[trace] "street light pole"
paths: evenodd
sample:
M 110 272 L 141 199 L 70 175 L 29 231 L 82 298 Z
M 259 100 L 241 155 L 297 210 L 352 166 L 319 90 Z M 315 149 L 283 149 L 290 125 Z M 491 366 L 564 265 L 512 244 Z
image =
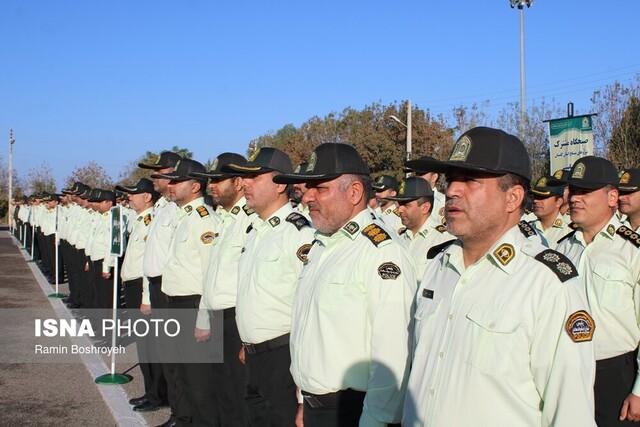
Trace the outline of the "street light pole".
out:
M 525 132 L 526 119 L 525 112 L 525 75 L 524 42 L 524 6 L 531 7 L 533 0 L 510 0 L 511 9 L 517 7 L 520 12 L 520 87 L 521 121 L 521 136 L 524 140 Z
M 411 160 L 412 146 L 412 107 L 411 100 L 407 100 L 407 123 L 402 122 L 399 118 L 393 115 L 389 116 L 389 118 L 396 122 L 407 129 L 406 140 L 406 161 Z
M 13 161 L 13 144 L 15 143 L 15 139 L 13 137 L 13 131 L 14 130 L 10 129 L 10 137 L 9 164 L 8 200 L 7 208 L 8 216 L 8 222 L 11 230 L 13 229 L 12 224 L 13 218 L 11 214 L 10 206 L 13 199 L 13 183 L 12 185 L 13 171 L 12 163 Z

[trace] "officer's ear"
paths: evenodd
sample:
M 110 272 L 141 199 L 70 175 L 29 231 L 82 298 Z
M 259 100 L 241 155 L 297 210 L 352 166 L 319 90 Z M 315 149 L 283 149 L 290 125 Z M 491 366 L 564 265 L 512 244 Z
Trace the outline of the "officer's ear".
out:
M 605 188 L 608 205 L 609 208 L 613 208 L 617 209 L 618 206 L 619 190 L 612 186 L 607 186 Z
M 348 198 L 352 205 L 357 205 L 363 201 L 363 200 L 367 200 L 366 196 L 367 192 L 366 192 L 363 184 L 360 180 L 354 179 L 349 184 L 346 191 Z
M 507 211 L 510 213 L 520 210 L 526 194 L 525 188 L 518 184 L 516 184 L 506 190 L 505 194 L 507 202 Z
M 242 178 L 240 177 L 232 177 L 232 185 L 235 192 L 239 192 L 243 189 Z

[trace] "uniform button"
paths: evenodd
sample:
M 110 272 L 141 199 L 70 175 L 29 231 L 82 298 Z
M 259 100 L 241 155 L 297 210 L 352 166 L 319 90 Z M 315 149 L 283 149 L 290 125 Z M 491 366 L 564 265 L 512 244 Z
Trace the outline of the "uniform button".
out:
M 440 358 L 443 358 L 444 356 L 444 352 L 440 352 L 439 355 Z
M 435 390 L 433 389 L 431 389 L 429 393 L 430 393 L 431 397 L 432 396 L 435 394 Z
M 494 328 L 495 327 L 495 323 L 493 322 L 492 321 L 489 325 L 490 328 Z
M 451 320 L 453 319 L 453 314 L 449 314 L 448 319 Z
M 462 285 L 466 284 L 467 280 L 466 279 L 462 279 L 461 282 L 461 284 L 464 284 Z

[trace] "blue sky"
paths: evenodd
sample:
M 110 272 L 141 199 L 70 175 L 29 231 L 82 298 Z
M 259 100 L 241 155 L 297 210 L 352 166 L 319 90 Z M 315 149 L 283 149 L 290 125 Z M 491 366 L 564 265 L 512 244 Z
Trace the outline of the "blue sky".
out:
M 519 14 L 506 0 L 470 1 L 401 0 L 393 2 L 371 1 L 273 1 L 223 2 L 211 0 L 5 0 L 0 3 L 0 156 L 7 162 L 9 129 L 15 130 L 14 167 L 21 178 L 45 161 L 52 167 L 59 186 L 73 169 L 95 160 L 116 179 L 124 166 L 149 150 L 159 151 L 176 145 L 190 149 L 201 163 L 224 151 L 244 152 L 250 140 L 292 122 L 296 127 L 314 115 L 323 116 L 350 106 L 358 109 L 377 101 L 385 103 L 410 99 L 416 107 L 447 115 L 453 107 L 489 100 L 495 112 L 511 101 L 519 101 Z M 553 98 L 561 105 L 573 100 L 577 113 L 588 113 L 592 91 L 616 80 L 626 82 L 640 71 L 639 38 L 636 21 L 640 13 L 640 0 L 537 0 L 525 13 L 527 104 Z

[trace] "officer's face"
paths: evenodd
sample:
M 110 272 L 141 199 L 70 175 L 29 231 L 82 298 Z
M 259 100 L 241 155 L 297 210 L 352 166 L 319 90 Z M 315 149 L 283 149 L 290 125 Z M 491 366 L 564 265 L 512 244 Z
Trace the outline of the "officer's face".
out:
M 562 203 L 563 199 L 562 198 L 553 196 L 549 197 L 542 197 L 534 196 L 533 205 L 533 211 L 537 218 L 546 218 L 552 215 L 556 217 Z
M 208 186 L 211 195 L 215 203 L 221 205 L 226 208 L 229 207 L 229 204 L 234 202 L 237 195 L 237 191 L 234 184 L 234 182 L 240 178 L 234 177 L 233 178 L 219 179 L 211 179 Z
M 513 200 L 509 201 L 511 191 L 503 192 L 499 187 L 498 182 L 499 178 L 483 173 L 454 169 L 446 175 L 448 186 L 446 192 L 445 216 L 448 231 L 463 241 L 485 241 L 489 239 L 496 239 L 502 234 L 505 224 L 508 220 L 510 212 L 514 211 Z
M 254 209 L 261 216 L 264 212 L 269 212 L 274 205 L 279 204 L 280 195 L 287 187 L 283 185 L 274 183 L 273 180 L 274 172 L 269 172 L 256 175 L 246 175 L 242 180 L 244 192 L 248 207 Z
M 375 192 L 377 201 L 380 206 L 385 206 L 388 204 L 393 203 L 382 199 L 395 196 L 397 194 L 395 190 L 393 189 L 385 189 L 387 190 Z
M 149 193 L 142 193 L 140 194 L 129 194 L 128 197 L 130 207 L 138 213 L 142 212 L 143 209 L 145 205 L 145 195 Z
M 398 212 L 403 225 L 412 231 L 420 227 L 429 216 L 430 203 L 426 202 L 419 206 L 417 199 L 409 202 L 400 202 L 398 208 Z
M 345 224 L 359 212 L 358 205 L 360 205 L 363 195 L 361 182 L 349 182 L 345 176 L 341 176 L 332 180 L 307 183 L 307 190 L 303 196 L 302 202 L 308 205 L 310 215 L 313 221 L 314 228 L 323 233 L 332 234 L 339 230 Z M 358 189 L 353 187 L 358 185 Z
M 617 207 L 618 197 L 618 189 L 612 189 L 603 188 L 595 190 L 583 189 L 574 187 L 570 187 L 570 211 L 571 221 L 583 228 L 587 228 L 600 225 L 609 220 L 613 213 L 613 209 Z
M 194 180 L 187 180 L 183 181 L 170 181 L 168 186 L 169 192 L 169 198 L 180 207 L 185 205 L 199 196 L 197 193 L 197 187 L 199 184 Z
M 155 191 L 163 195 L 167 191 L 170 180 L 161 178 L 152 178 L 153 186 Z M 167 174 L 172 172 L 174 168 L 170 167 L 171 168 L 166 168 L 158 170 L 154 173 L 161 174 Z
M 636 217 L 636 216 L 640 215 L 640 191 L 636 191 L 631 193 L 621 193 L 619 196 L 619 211 L 622 213 L 631 217 L 632 216 Z

